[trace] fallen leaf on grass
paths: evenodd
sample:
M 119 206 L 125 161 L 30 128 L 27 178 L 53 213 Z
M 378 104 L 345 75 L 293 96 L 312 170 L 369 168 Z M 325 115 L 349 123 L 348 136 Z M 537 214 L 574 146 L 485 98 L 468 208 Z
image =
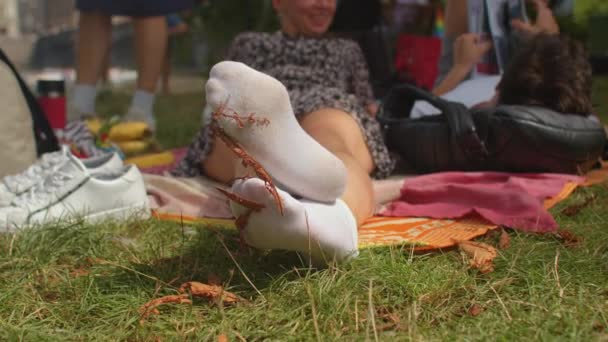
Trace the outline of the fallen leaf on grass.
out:
M 85 276 L 89 274 L 89 271 L 85 269 L 81 268 L 77 268 L 70 272 L 70 275 L 75 278 L 82 276 Z
M 493 271 L 494 267 L 493 260 L 497 256 L 497 252 L 495 248 L 487 244 L 483 243 L 470 241 L 458 240 L 456 242 L 460 250 L 466 253 L 470 258 L 469 262 L 471 267 L 478 269 L 482 273 L 488 273 Z
M 224 334 L 220 334 L 217 339 L 218 342 L 227 342 L 229 341 L 228 337 Z
M 209 285 L 198 282 L 186 282 L 180 286 L 179 291 L 180 293 L 184 293 L 186 291 L 190 291 L 192 297 L 201 297 L 211 299 L 219 299 L 225 304 L 233 304 L 243 300 L 237 296 L 230 292 L 224 290 L 222 286 L 214 285 Z
M 483 313 L 483 309 L 480 305 L 476 304 L 473 304 L 469 309 L 468 311 L 469 315 L 474 317 L 478 316 L 482 311 Z
M 591 194 L 591 195 L 587 197 L 580 203 L 573 204 L 565 208 L 561 211 L 561 213 L 567 216 L 573 216 L 577 215 L 580 211 L 591 203 L 596 199 L 596 195 L 595 194 Z
M 601 322 L 597 322 L 597 321 L 593 323 L 592 327 L 595 332 L 603 332 L 605 330 L 605 326 Z
M 146 318 L 153 314 L 157 315 L 161 313 L 156 308 L 161 305 L 173 303 L 178 304 L 193 304 L 189 297 L 197 297 L 216 300 L 215 299 L 221 300 L 222 303 L 227 304 L 233 304 L 244 300 L 236 295 L 223 289 L 223 287 L 216 285 L 209 285 L 198 282 L 186 282 L 179 287 L 179 295 L 167 295 L 150 301 L 143 305 L 139 310 L 141 316 L 140 321 L 141 325 Z
M 557 236 L 561 239 L 565 247 L 575 247 L 579 245 L 582 240 L 582 239 L 570 231 L 564 229 L 557 232 Z
M 501 233 L 498 245 L 499 248 L 504 250 L 510 247 L 510 237 L 508 233 L 503 229 L 501 232 Z
M 400 318 L 392 309 L 385 307 L 380 307 L 376 309 L 376 316 L 381 319 L 384 323 L 379 325 L 377 328 L 378 331 L 382 331 L 391 330 L 399 327 L 400 322 Z
M 152 314 L 158 315 L 160 313 L 157 308 L 160 305 L 172 303 L 181 304 L 185 303 L 190 304 L 192 303 L 187 294 L 181 294 L 179 295 L 170 295 L 158 298 L 150 301 L 145 304 L 139 309 L 140 315 L 140 324 L 142 324 L 145 319 Z

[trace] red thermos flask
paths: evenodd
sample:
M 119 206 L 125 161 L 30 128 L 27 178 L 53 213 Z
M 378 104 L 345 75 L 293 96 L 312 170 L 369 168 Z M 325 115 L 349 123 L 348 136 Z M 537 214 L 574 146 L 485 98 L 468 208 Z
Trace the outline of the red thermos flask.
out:
M 51 127 L 55 130 L 64 129 L 66 125 L 66 118 L 67 116 L 66 107 L 65 84 L 64 80 L 38 80 L 37 85 L 38 100 L 48 120 Z

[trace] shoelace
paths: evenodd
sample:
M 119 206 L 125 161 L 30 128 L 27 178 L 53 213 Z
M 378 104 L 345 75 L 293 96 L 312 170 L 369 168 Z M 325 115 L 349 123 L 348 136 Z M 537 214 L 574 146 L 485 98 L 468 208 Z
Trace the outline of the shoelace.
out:
M 74 176 L 71 174 L 60 171 L 55 171 L 55 172 L 42 181 L 38 183 L 29 190 L 15 198 L 12 204 L 18 207 L 27 207 L 44 205 L 48 204 L 53 195 L 65 185 L 67 181 L 71 180 Z
M 65 160 L 64 155 L 60 152 L 54 152 L 43 155 L 40 160 L 31 166 L 25 171 L 19 174 L 6 176 L 4 179 L 4 183 L 10 191 L 15 192 L 22 191 L 40 180 L 41 176 L 45 175 L 46 171 L 50 171 L 61 164 Z

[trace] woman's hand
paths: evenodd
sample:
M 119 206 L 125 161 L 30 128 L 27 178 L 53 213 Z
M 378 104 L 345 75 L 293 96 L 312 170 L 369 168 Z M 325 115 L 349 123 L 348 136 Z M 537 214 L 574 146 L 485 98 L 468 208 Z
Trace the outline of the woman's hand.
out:
M 533 24 L 517 19 L 512 20 L 511 24 L 514 29 L 523 33 L 534 35 L 540 33 L 555 34 L 559 34 L 559 27 L 551 10 L 548 6 L 546 0 L 528 0 L 535 5 L 537 14 L 535 22 Z
M 467 72 L 471 70 L 473 66 L 477 64 L 481 59 L 492 47 L 492 42 L 488 39 L 483 39 L 480 34 L 472 33 L 467 33 L 458 37 L 454 43 L 454 68 L 463 68 L 467 70 Z
M 490 50 L 492 46 L 492 41 L 481 39 L 480 34 L 468 33 L 458 37 L 454 43 L 454 61 L 452 69 L 448 73 L 438 86 L 432 91 L 435 95 L 440 96 L 452 90 L 465 79 L 474 66 L 481 60 L 482 56 Z

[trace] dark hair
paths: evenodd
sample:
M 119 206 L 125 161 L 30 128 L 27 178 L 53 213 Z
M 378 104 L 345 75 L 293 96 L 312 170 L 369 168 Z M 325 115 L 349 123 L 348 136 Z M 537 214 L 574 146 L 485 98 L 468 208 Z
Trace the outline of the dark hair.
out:
M 582 115 L 586 116 L 592 113 L 591 91 L 592 87 L 592 73 L 586 50 L 581 43 L 565 36 L 544 34 L 538 34 L 522 46 L 509 63 L 497 87 L 500 104 L 515 105 L 533 105 L 542 106 L 563 113 Z

